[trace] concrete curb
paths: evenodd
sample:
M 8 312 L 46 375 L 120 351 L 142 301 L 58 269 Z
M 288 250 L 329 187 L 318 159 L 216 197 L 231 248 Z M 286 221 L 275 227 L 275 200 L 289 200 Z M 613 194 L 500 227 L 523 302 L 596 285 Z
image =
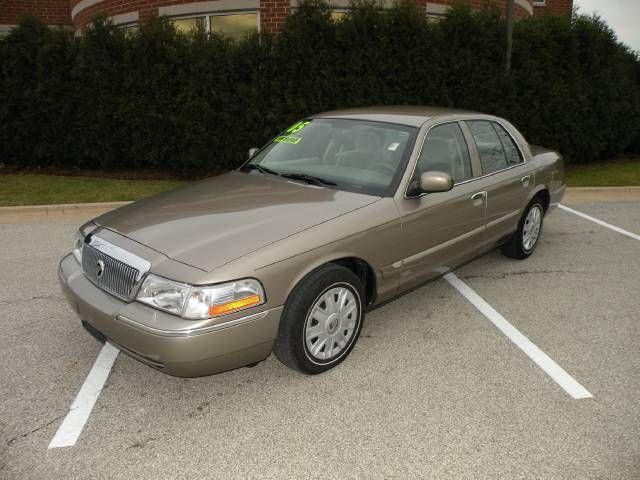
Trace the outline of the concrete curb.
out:
M 125 201 L 123 202 L 112 202 L 90 203 L 47 205 L 16 206 L 0 207 L 0 219 L 7 218 L 17 219 L 21 218 L 44 217 L 66 215 L 80 215 L 108 211 L 132 203 Z M 567 188 L 565 201 L 595 201 L 640 200 L 640 186 L 627 186 L 625 187 L 581 187 Z
M 629 186 L 625 187 L 588 187 L 568 188 L 562 203 L 574 204 L 585 203 L 618 202 L 636 202 L 640 201 L 640 187 L 634 186 Z
M 53 215 L 76 214 L 80 214 L 84 212 L 97 211 L 95 210 L 108 211 L 128 204 L 132 202 L 106 202 L 92 203 L 70 204 L 42 205 L 0 207 L 0 217 L 5 216 L 28 215 Z
M 567 188 L 567 193 L 584 193 L 603 194 L 617 192 L 631 192 L 629 193 L 640 192 L 640 186 L 624 186 L 622 187 L 575 187 Z

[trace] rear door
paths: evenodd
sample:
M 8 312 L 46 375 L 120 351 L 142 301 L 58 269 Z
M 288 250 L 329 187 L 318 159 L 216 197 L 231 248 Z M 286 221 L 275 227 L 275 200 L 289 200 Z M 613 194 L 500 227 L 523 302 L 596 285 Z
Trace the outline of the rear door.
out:
M 473 164 L 465 137 L 459 122 L 453 121 L 432 127 L 426 137 L 408 188 L 398 205 L 401 213 L 402 239 L 398 244 L 392 271 L 397 274 L 401 290 L 413 287 L 476 255 L 484 228 L 484 210 L 485 200 L 472 179 L 478 172 L 478 164 Z M 451 191 L 425 194 L 417 191 L 415 187 L 422 173 L 428 171 L 437 171 L 449 173 L 456 183 Z
M 531 189 L 534 184 L 534 179 L 526 172 L 524 155 L 514 139 L 504 126 L 493 120 L 469 120 L 465 122 L 473 139 L 472 148 L 476 148 L 482 171 L 482 177 L 476 181 L 477 187 L 486 193 L 486 229 L 483 240 L 483 249 L 492 247 L 516 230 L 523 209 Z

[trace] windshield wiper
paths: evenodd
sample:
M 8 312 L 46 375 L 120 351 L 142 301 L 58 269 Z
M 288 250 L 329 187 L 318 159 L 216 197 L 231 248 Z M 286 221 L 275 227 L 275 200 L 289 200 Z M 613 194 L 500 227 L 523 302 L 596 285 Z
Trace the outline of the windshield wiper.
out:
M 337 185 L 336 183 L 326 179 L 319 177 L 311 175 L 300 173 L 283 173 L 279 176 L 295 180 L 301 180 L 306 182 L 318 185 L 333 186 Z
M 251 163 L 244 166 L 242 170 L 257 170 L 265 174 L 280 176 L 281 175 L 280 173 L 263 166 L 258 164 L 251 164 Z
M 243 167 L 243 170 L 257 170 L 263 173 L 282 177 L 294 180 L 300 180 L 317 185 L 334 186 L 337 184 L 329 180 L 319 177 L 301 173 L 281 173 L 258 164 L 249 163 Z

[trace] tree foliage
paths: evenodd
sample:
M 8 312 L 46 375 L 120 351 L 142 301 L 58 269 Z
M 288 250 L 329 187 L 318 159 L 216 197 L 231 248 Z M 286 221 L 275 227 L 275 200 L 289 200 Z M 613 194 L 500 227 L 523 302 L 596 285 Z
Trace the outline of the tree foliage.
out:
M 51 166 L 106 169 L 137 168 L 169 171 L 184 177 L 198 177 L 238 166 L 251 146 L 261 145 L 290 123 L 315 112 L 354 106 L 394 104 L 422 104 L 471 109 L 504 116 L 513 122 L 531 142 L 558 149 L 572 163 L 582 163 L 640 150 L 640 64 L 637 54 L 618 42 L 613 31 L 597 16 L 536 17 L 516 22 L 512 71 L 510 75 L 504 74 L 505 26 L 498 11 L 454 7 L 442 21 L 431 22 L 415 4 L 405 1 L 390 9 L 381 9 L 375 1 L 355 0 L 349 13 L 337 22 L 325 2 L 307 0 L 288 17 L 283 32 L 276 36 L 254 35 L 238 42 L 201 32 L 181 35 L 162 17 L 131 34 L 111 25 L 105 18 L 97 18 L 81 37 L 60 29 L 50 29 L 34 19 L 26 19 L 0 42 L 0 161 L 28 168 Z

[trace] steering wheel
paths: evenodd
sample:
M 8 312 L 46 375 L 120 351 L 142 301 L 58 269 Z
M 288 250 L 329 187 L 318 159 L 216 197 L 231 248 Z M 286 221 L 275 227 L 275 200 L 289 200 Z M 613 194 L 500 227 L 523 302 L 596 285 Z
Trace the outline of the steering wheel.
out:
M 396 171 L 392 166 L 385 162 L 379 162 L 371 166 L 370 168 L 371 170 L 379 172 L 385 174 L 389 173 L 392 178 L 395 175 Z

